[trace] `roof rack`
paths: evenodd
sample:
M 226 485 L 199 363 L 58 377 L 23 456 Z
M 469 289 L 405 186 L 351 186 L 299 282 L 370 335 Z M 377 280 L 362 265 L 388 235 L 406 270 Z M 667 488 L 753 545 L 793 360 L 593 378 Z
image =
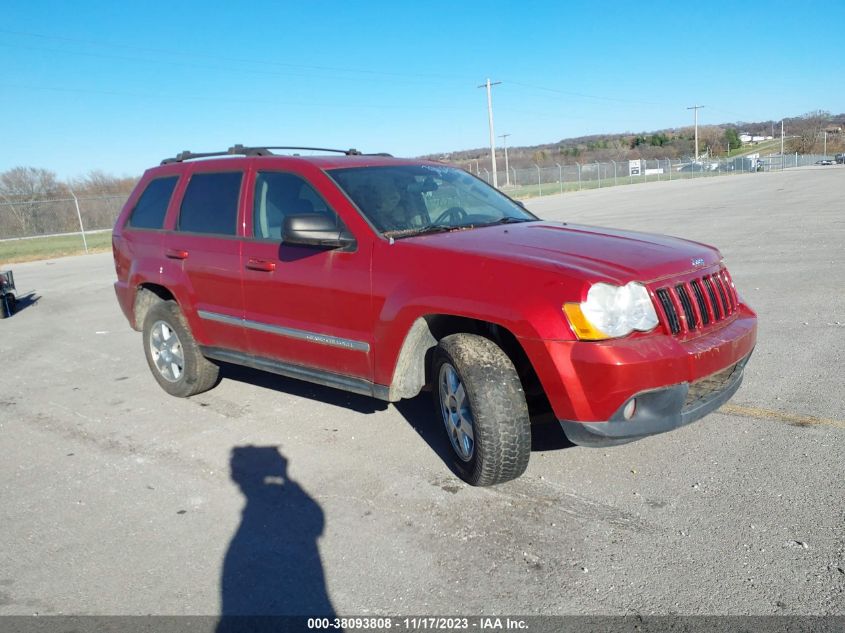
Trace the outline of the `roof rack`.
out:
M 212 157 L 223 156 L 241 155 L 246 156 L 272 156 L 275 154 L 270 150 L 292 150 L 315 151 L 337 153 L 341 153 L 350 156 L 375 156 L 392 157 L 387 153 L 362 154 L 359 150 L 353 148 L 345 150 L 327 148 L 284 146 L 274 146 L 248 147 L 240 144 L 236 144 L 224 151 L 200 153 L 196 153 L 186 150 L 178 154 L 172 158 L 167 158 L 161 161 L 161 165 L 183 162 L 187 160 Z
M 175 157 L 163 159 L 160 164 L 163 165 L 182 162 L 187 160 L 218 156 L 224 156 L 229 154 L 229 152 L 218 152 L 196 153 L 186 150 L 176 155 Z
M 243 154 L 249 156 L 262 156 L 273 155 L 272 150 L 294 150 L 317 151 L 345 154 L 349 156 L 362 155 L 360 151 L 353 148 L 347 150 L 313 147 L 279 146 L 247 147 L 239 144 L 229 148 L 228 152 L 232 154 Z

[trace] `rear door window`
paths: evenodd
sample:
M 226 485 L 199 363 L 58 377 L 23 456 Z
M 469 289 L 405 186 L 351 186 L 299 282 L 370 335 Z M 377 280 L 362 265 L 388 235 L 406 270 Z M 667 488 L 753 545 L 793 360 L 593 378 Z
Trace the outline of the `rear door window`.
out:
M 231 236 L 236 235 L 237 229 L 238 204 L 243 172 L 221 172 L 219 173 L 198 173 L 193 175 L 188 183 L 182 202 L 177 227 L 178 231 Z
M 161 229 L 173 191 L 178 180 L 178 176 L 154 179 L 148 184 L 131 213 L 128 225 L 134 228 Z

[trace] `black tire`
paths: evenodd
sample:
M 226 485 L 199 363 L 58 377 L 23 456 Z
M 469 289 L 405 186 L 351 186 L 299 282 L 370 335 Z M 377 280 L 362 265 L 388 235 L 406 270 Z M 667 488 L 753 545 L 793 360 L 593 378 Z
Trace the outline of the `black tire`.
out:
M 172 301 L 163 301 L 153 305 L 145 316 L 143 327 L 143 344 L 146 358 L 152 374 L 161 387 L 172 396 L 187 397 L 201 393 L 210 389 L 217 383 L 219 375 L 219 367 L 204 357 L 198 347 L 177 304 Z M 168 344 L 173 335 L 177 338 L 173 344 Z M 162 336 L 162 332 L 169 333 L 169 337 Z
M 490 486 L 517 478 L 526 470 L 530 456 L 531 442 L 530 418 L 524 392 L 517 372 L 510 358 L 493 341 L 477 335 L 461 333 L 443 337 L 434 353 L 432 379 L 435 409 L 442 422 L 452 450 L 452 467 L 463 480 L 474 486 Z M 451 367 L 464 390 L 465 400 L 450 393 Z M 461 427 L 466 425 L 467 418 L 471 422 L 472 446 L 470 451 Z M 464 405 L 467 399 L 469 406 L 469 419 Z

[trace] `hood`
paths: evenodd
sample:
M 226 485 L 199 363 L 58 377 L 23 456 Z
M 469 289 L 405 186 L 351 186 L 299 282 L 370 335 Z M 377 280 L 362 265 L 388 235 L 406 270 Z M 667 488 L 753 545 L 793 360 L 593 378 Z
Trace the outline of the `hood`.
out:
M 463 253 L 516 260 L 522 263 L 562 268 L 574 273 L 580 272 L 592 281 L 604 280 L 620 284 L 632 281 L 649 282 L 713 266 L 720 262 L 721 256 L 717 248 L 675 237 L 581 225 L 546 222 L 541 221 L 487 227 L 421 236 L 409 240 L 430 247 Z

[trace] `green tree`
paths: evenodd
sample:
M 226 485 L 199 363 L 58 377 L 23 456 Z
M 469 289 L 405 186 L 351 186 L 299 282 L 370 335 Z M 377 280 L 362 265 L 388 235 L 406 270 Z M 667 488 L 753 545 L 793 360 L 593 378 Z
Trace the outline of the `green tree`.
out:
M 738 149 L 742 144 L 739 138 L 739 134 L 735 128 L 728 128 L 724 134 L 725 140 L 729 149 L 729 150 Z
M 661 147 L 665 145 L 669 142 L 669 138 L 665 134 L 661 133 L 652 134 L 649 140 L 649 144 L 653 146 L 657 146 Z
M 644 135 L 638 135 L 631 140 L 630 147 L 632 150 L 641 145 L 644 145 L 648 143 L 648 141 Z

